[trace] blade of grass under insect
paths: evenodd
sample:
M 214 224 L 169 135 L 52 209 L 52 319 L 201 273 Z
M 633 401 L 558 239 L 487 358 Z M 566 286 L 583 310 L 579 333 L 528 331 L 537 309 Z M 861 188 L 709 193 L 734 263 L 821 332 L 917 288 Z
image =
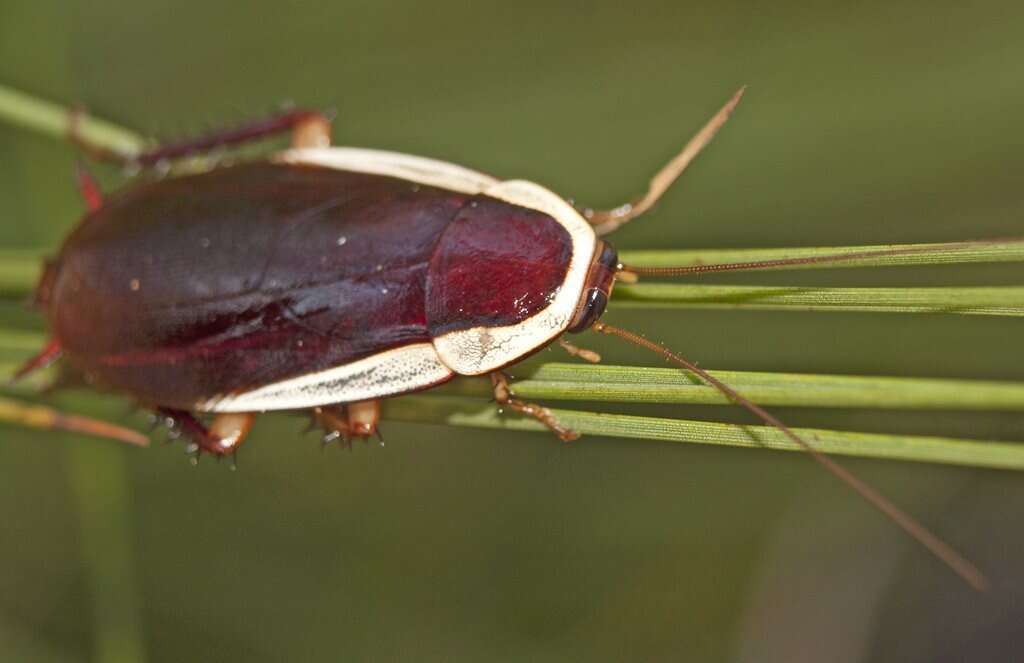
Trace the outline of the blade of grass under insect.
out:
M 687 284 L 640 283 L 632 285 L 619 285 L 614 292 L 612 302 L 614 306 L 633 308 L 683 308 L 870 312 L 929 313 L 947 313 L 981 315 L 1024 316 L 1024 286 L 970 287 L 931 287 L 853 288 L 701 285 Z
M 926 436 L 865 433 L 816 429 L 796 429 L 820 449 L 828 453 L 851 456 L 1006 469 L 1024 469 L 1024 443 L 962 439 Z M 585 435 L 784 450 L 801 450 L 776 429 L 763 426 L 747 426 L 712 422 L 560 409 L 551 409 L 561 422 Z M 510 413 L 500 416 L 493 402 L 480 398 L 427 394 L 383 400 L 384 419 L 404 422 L 541 432 L 550 435 L 550 431 L 537 421 Z M 109 396 L 79 391 L 65 394 L 60 400 L 62 406 L 82 411 L 110 410 Z M 28 395 L 26 400 L 37 400 L 39 395 Z
M 920 244 L 744 249 L 639 250 L 625 251 L 620 255 L 622 262 L 639 267 L 679 267 L 692 265 L 755 262 L 796 258 L 805 258 L 877 251 L 909 251 L 895 254 L 852 259 L 833 264 L 819 263 L 773 267 L 774 270 L 839 268 L 1010 262 L 1024 261 L 1024 238 L 1009 238 L 999 240 L 971 242 L 927 243 Z
M 760 405 L 779 406 L 900 409 L 986 410 L 1024 411 L 1024 383 L 953 379 L 936 379 L 733 371 L 709 371 Z M 706 404 L 729 404 L 729 400 L 718 391 L 679 369 L 625 366 L 558 363 L 545 363 L 538 366 L 516 368 L 513 388 L 517 397 L 540 401 L 563 400 L 632 403 Z M 489 396 L 492 390 L 488 380 L 470 378 L 454 381 L 435 391 L 455 395 Z
M 1004 469 L 1024 469 L 1024 444 L 925 436 L 896 435 L 796 428 L 796 432 L 802 435 L 820 450 L 830 454 Z M 762 426 L 745 426 L 721 423 L 556 409 L 551 409 L 560 422 L 583 434 L 632 439 L 639 439 L 793 451 L 803 451 L 778 429 Z M 513 414 L 500 415 L 493 404 L 465 398 L 433 395 L 420 395 L 386 400 L 382 412 L 385 419 L 400 421 L 491 429 L 549 432 L 540 422 Z
M 37 284 L 44 257 L 44 252 L 32 250 L 2 249 L 0 253 L 0 295 L 13 298 L 26 297 L 31 293 Z
M 20 359 L 26 359 L 40 349 L 45 342 L 44 336 L 37 332 L 25 330 L 11 329 L 0 327 L 0 357 L 14 357 Z
M 47 101 L 0 84 L 0 118 L 12 124 L 61 140 L 66 140 L 72 111 L 67 107 Z M 107 121 L 95 118 L 83 113 L 77 119 L 77 131 L 81 137 L 96 145 L 120 154 L 133 154 L 144 148 L 146 144 L 145 139 L 136 133 Z
M 850 456 L 1017 470 L 1024 469 L 1024 443 L 909 435 L 900 435 L 799 428 L 795 430 L 824 452 Z M 552 412 L 566 425 L 586 435 L 632 439 L 795 451 L 801 450 L 775 428 L 678 419 L 593 412 L 553 408 Z M 551 436 L 550 431 L 537 421 L 510 412 L 499 414 L 494 403 L 481 398 L 427 394 L 383 400 L 382 414 L 385 420 L 442 425 L 538 432 Z M 76 392 L 62 397 L 62 405 L 80 410 L 109 409 L 108 398 L 94 393 Z
M 1024 411 L 1024 383 L 973 380 L 737 371 L 710 371 L 756 402 L 772 406 L 902 409 Z M 514 390 L 519 397 L 540 400 L 564 400 L 632 403 L 721 404 L 728 402 L 720 393 L 679 369 L 655 367 L 552 362 L 522 365 L 515 370 Z M 0 378 L 11 375 L 44 344 L 45 338 L 40 333 L 0 328 Z M 486 379 L 463 378 L 439 388 L 439 393 L 490 397 L 491 389 Z M 5 385 L 1 391 L 22 397 L 30 396 L 51 377 L 51 373 L 41 371 L 14 385 Z
M 138 446 L 147 446 L 149 441 L 147 437 L 135 431 L 103 421 L 79 415 L 70 414 L 42 405 L 28 403 L 0 397 L 0 422 L 47 430 L 59 430 L 103 437 Z

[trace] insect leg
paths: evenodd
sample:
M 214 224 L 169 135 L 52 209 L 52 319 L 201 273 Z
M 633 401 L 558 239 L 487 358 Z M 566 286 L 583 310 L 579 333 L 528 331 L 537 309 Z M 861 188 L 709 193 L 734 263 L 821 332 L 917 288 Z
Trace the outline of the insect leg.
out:
M 50 339 L 44 347 L 35 355 L 26 361 L 14 374 L 11 379 L 12 382 L 19 380 L 34 372 L 50 365 L 59 359 L 62 354 L 62 349 L 60 343 L 55 339 Z
M 215 416 L 209 427 L 209 434 L 216 440 L 219 447 L 227 453 L 234 453 L 246 438 L 256 417 L 256 413 L 222 413 Z
M 502 371 L 493 371 L 490 375 L 494 392 L 494 397 L 497 403 L 504 407 L 508 407 L 522 414 L 535 418 L 549 428 L 563 441 L 571 441 L 579 438 L 579 433 L 561 425 L 551 411 L 541 406 L 515 399 L 509 385 L 508 378 Z
M 234 454 L 244 441 L 251 427 L 256 415 L 252 413 L 222 413 L 216 415 L 208 428 L 190 412 L 168 408 L 158 408 L 158 413 L 173 420 L 176 425 L 191 439 L 197 453 L 206 453 L 220 457 Z
M 289 131 L 293 132 L 292 147 L 324 147 L 330 145 L 330 119 L 322 112 L 310 109 L 295 109 L 243 124 L 234 128 L 212 132 L 187 140 L 164 144 L 151 150 L 134 155 L 119 154 L 92 143 L 82 136 L 78 130 L 82 110 L 75 110 L 70 116 L 68 128 L 68 138 L 93 158 L 115 162 L 128 166 L 152 167 L 161 162 L 204 153 L 216 148 L 238 145 Z
M 580 209 L 581 213 L 595 228 L 595 232 L 599 235 L 609 234 L 631 220 L 641 215 L 651 208 L 711 140 L 728 119 L 742 97 L 746 87 L 742 87 L 731 98 L 684 147 L 681 151 L 658 172 L 651 180 L 647 190 L 643 195 L 610 210 Z
M 102 207 L 103 201 L 103 194 L 97 182 L 82 163 L 76 163 L 75 172 L 77 187 L 88 211 L 95 211 Z
M 580 347 L 562 338 L 558 338 L 558 345 L 571 356 L 580 358 L 590 363 L 601 363 L 601 355 L 594 351 Z
M 328 433 L 324 438 L 325 443 L 340 438 L 348 444 L 354 436 L 365 439 L 375 434 L 379 436 L 378 425 L 380 417 L 380 406 L 378 400 L 371 400 L 339 405 L 312 408 L 311 412 L 314 418 Z
M 144 167 L 155 165 L 159 162 L 207 152 L 215 148 L 242 144 L 281 133 L 293 131 L 293 147 L 330 146 L 330 120 L 320 111 L 305 109 L 295 109 L 290 111 L 241 125 L 235 128 L 209 133 L 190 140 L 167 144 L 136 156 L 131 162 Z
M 378 425 L 380 418 L 380 405 L 378 400 L 370 400 L 347 404 L 347 411 L 349 431 L 354 436 L 365 438 L 378 433 Z
M 344 404 L 334 406 L 323 406 L 312 408 L 310 412 L 315 423 L 320 425 L 326 431 L 322 439 L 323 447 L 331 442 L 339 439 L 351 449 L 351 439 L 348 420 Z

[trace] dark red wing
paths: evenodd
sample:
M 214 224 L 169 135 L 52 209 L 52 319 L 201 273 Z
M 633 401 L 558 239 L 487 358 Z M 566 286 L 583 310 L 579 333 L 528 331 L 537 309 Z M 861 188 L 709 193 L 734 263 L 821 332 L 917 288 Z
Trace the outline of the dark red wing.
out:
M 463 195 L 391 178 L 337 170 L 258 163 L 144 184 L 112 198 L 101 210 L 89 215 L 67 241 L 59 258 L 49 306 L 52 327 L 71 361 L 104 382 L 156 404 L 186 407 L 213 395 L 237 391 L 333 366 L 395 346 L 428 339 L 423 291 L 431 252 L 440 234 L 466 201 Z

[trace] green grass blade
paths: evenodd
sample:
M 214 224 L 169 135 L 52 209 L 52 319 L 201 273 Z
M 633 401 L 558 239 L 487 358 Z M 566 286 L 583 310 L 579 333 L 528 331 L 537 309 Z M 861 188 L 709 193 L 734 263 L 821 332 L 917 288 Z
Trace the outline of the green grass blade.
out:
M 651 283 L 618 286 L 613 293 L 613 305 L 632 308 L 683 308 L 773 310 L 926 313 L 948 313 L 981 315 L 1024 316 L 1024 286 L 968 287 L 926 287 L 854 288 L 704 285 Z
M 830 454 L 1004 469 L 1024 469 L 1024 444 L 925 436 L 893 435 L 796 428 L 797 432 L 819 449 Z M 551 410 L 562 423 L 583 434 L 632 439 L 640 439 L 794 451 L 802 450 L 776 429 L 763 426 L 743 426 L 731 424 L 555 409 Z M 499 414 L 493 404 L 467 398 L 423 395 L 384 401 L 383 417 L 390 420 L 476 428 L 542 432 L 551 435 L 539 422 L 513 414 Z
M 1024 383 L 972 380 L 735 371 L 710 371 L 716 376 L 761 405 L 850 408 L 1024 411 Z M 632 403 L 720 404 L 729 402 L 716 390 L 707 386 L 683 370 L 657 367 L 601 365 L 551 362 L 517 367 L 513 386 L 518 397 L 543 401 L 561 400 Z M 0 329 L 0 378 L 10 375 L 45 342 L 44 335 L 34 332 Z M 438 389 L 440 393 L 488 397 L 491 393 L 489 381 L 464 377 Z M 4 388 L 7 393 L 26 395 L 44 383 L 47 372 L 32 376 L 22 383 Z
M 61 140 L 67 139 L 71 114 L 71 109 L 24 93 L 0 84 L 0 120 Z M 146 140 L 134 132 L 109 122 L 82 113 L 78 118 L 77 130 L 80 136 L 93 144 L 120 154 L 135 154 L 146 146 Z
M 731 371 L 709 371 L 760 405 L 853 408 L 1024 411 L 1024 383 L 952 379 L 936 379 Z M 546 363 L 535 367 L 517 368 L 512 386 L 518 397 L 538 401 L 564 400 L 631 403 L 707 404 L 726 404 L 730 402 L 719 391 L 702 383 L 695 377 L 681 369 L 560 363 Z M 438 392 L 456 395 L 488 396 L 491 390 L 487 380 L 463 379 L 440 388 Z
M 32 292 L 38 280 L 44 257 L 42 252 L 31 250 L 17 250 L 5 249 L 0 251 L 0 295 L 13 298 L 26 297 Z
M 21 426 L 46 430 L 60 430 L 105 438 L 136 446 L 148 446 L 148 438 L 134 430 L 110 424 L 104 421 L 82 416 L 68 414 L 46 406 L 0 397 L 0 422 Z
M 913 251 L 894 255 L 857 258 L 831 264 L 821 263 L 775 267 L 771 269 L 809 269 L 952 264 L 1014 262 L 1024 261 L 1024 238 L 1010 238 L 990 241 L 912 244 L 752 249 L 643 250 L 624 251 L 620 256 L 624 263 L 638 267 L 677 267 L 694 265 L 732 263 L 815 257 L 888 250 Z
M 15 357 L 20 360 L 26 359 L 40 349 L 45 342 L 44 336 L 38 332 L 14 329 L 7 329 L 0 326 L 0 357 Z
M 1024 469 L 1024 444 L 1020 443 L 909 435 L 897 435 L 798 428 L 794 429 L 818 448 L 830 454 L 1002 469 Z M 775 428 L 688 420 L 559 409 L 551 409 L 561 422 L 587 436 L 595 436 L 793 451 L 801 451 Z M 437 395 L 412 395 L 383 401 L 384 420 L 477 428 L 540 432 L 549 436 L 553 435 L 540 422 L 509 412 L 500 414 L 494 404 L 484 399 Z M 63 404 L 91 410 L 96 406 L 109 411 L 104 396 L 78 393 L 60 398 Z

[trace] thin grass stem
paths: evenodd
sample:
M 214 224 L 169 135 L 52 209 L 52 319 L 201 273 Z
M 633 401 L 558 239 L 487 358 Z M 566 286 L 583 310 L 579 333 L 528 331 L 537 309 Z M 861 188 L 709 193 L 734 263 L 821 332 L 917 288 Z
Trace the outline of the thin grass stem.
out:
M 617 286 L 612 301 L 614 306 L 628 308 L 678 308 L 869 312 L 906 313 L 946 313 L 972 315 L 1024 316 L 1024 286 L 962 287 L 920 287 L 860 288 L 707 285 L 652 283 Z
M 881 245 L 747 249 L 634 250 L 621 252 L 620 258 L 625 263 L 639 267 L 681 267 L 695 265 L 756 262 L 800 258 L 805 258 L 877 251 L 904 251 L 899 253 L 846 260 L 835 264 L 818 263 L 772 267 L 776 270 L 844 268 L 1014 262 L 1024 261 L 1024 238 L 1010 238 L 990 241 Z
M 67 140 L 73 109 L 36 97 L 0 84 L 0 119 L 17 126 L 60 140 Z M 77 131 L 80 136 L 92 144 L 118 154 L 131 155 L 143 149 L 147 143 L 143 137 L 136 133 L 113 123 L 81 113 L 77 115 Z
M 819 450 L 828 454 L 1019 470 L 1024 468 L 1024 444 L 927 436 L 878 434 L 802 428 L 793 428 Z M 777 429 L 770 427 L 558 409 L 550 409 L 562 424 L 586 435 L 792 451 L 803 451 Z M 461 397 L 422 395 L 384 401 L 383 416 L 391 420 L 465 427 L 550 433 L 541 423 L 512 414 L 499 414 L 494 404 Z

